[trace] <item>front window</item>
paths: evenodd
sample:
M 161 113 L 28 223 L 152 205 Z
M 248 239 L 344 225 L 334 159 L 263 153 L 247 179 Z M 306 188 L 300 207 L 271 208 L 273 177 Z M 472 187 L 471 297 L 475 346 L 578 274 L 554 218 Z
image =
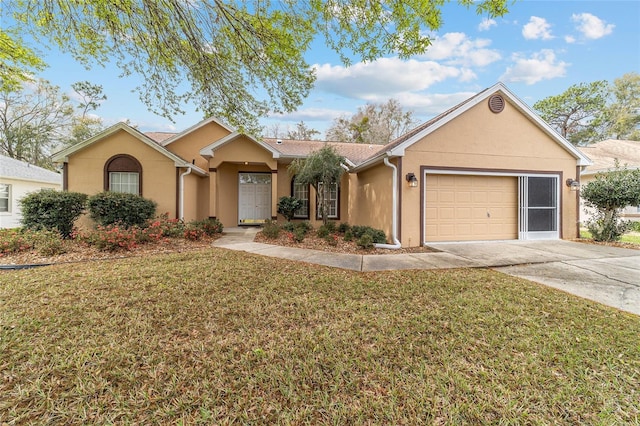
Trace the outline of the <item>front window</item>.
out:
M 333 219 L 338 219 L 338 192 L 338 185 L 339 184 L 335 183 L 331 185 L 330 189 L 328 192 L 328 200 L 325 201 L 328 203 L 328 218 Z M 317 206 L 317 215 L 318 219 L 322 219 L 322 210 L 320 204 L 319 197 L 318 195 L 316 204 Z M 321 182 L 318 186 L 318 192 L 322 191 L 323 184 Z
M 115 192 L 124 193 L 139 194 L 139 174 L 134 172 L 109 172 L 109 190 Z
M 292 182 L 292 196 L 296 198 L 302 202 L 302 207 L 295 212 L 294 218 L 309 219 L 309 185 L 296 182 L 295 176 Z
M 10 199 L 11 185 L 7 184 L 0 184 L 0 212 L 10 212 Z

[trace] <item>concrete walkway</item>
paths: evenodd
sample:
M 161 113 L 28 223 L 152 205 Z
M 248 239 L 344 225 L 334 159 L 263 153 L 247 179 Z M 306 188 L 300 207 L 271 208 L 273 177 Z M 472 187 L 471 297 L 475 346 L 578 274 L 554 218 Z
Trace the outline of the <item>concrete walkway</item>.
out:
M 214 246 L 234 250 L 239 250 L 262 255 L 364 272 L 411 269 L 438 269 L 476 267 L 491 268 L 501 272 L 547 285 L 572 294 L 640 315 L 640 250 L 627 249 L 560 240 L 546 241 L 513 241 L 458 243 L 441 243 L 429 245 L 437 252 L 403 254 L 371 255 L 342 254 L 257 243 L 252 240 L 260 229 L 256 227 L 226 229 L 223 236 L 214 242 Z

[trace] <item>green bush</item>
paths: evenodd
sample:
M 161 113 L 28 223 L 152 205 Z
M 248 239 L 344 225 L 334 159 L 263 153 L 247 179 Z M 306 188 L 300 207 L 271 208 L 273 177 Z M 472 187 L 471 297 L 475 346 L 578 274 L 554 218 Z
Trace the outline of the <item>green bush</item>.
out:
M 330 228 L 325 225 L 322 225 L 317 229 L 316 234 L 319 238 L 323 238 L 327 237 L 330 233 L 329 229 Z
M 386 234 L 381 230 L 373 228 L 369 226 L 352 226 L 350 230 L 354 239 L 359 239 L 366 234 L 370 235 L 372 239 L 373 243 L 386 243 Z
M 292 234 L 292 238 L 294 241 L 299 243 L 303 241 L 306 236 L 307 232 L 305 228 L 301 227 L 296 227 L 293 232 Z
M 327 223 L 322 226 L 324 226 L 326 227 L 329 232 L 329 233 L 333 233 L 337 232 L 337 228 L 336 223 L 335 221 L 328 221 Z
M 63 238 L 59 232 L 51 230 L 40 230 L 33 235 L 34 241 L 34 246 L 38 253 L 43 256 L 53 256 L 65 253 L 66 249 Z
M 278 213 L 282 214 L 287 220 L 287 221 L 291 221 L 294 217 L 295 214 L 303 205 L 302 201 L 295 197 L 289 196 L 284 196 L 279 198 L 278 203 Z
M 173 238 L 182 237 L 184 232 L 185 226 L 184 222 L 180 219 L 168 219 L 168 213 L 164 213 L 152 221 L 150 221 L 147 227 L 160 228 L 163 237 Z
M 374 247 L 374 241 L 372 235 L 369 233 L 364 233 L 356 242 L 356 244 L 360 247 L 364 249 L 370 249 Z
M 350 229 L 350 225 L 348 223 L 344 222 L 339 224 L 337 230 L 339 233 L 344 234 Z
M 294 222 L 290 222 L 288 221 L 281 225 L 281 230 L 282 229 L 288 232 L 294 232 L 294 231 L 297 227 L 298 224 Z
M 323 238 L 330 246 L 337 246 L 338 242 L 338 237 L 334 234 L 329 234 Z
M 106 225 L 108 226 L 97 225 L 96 229 L 80 237 L 88 244 L 97 248 L 102 251 L 111 251 L 111 252 L 123 250 L 127 251 L 131 250 L 137 246 L 139 229 L 134 227 L 128 229 L 118 224 Z
M 28 229 L 20 228 L 14 228 L 12 229 L 0 229 L 0 255 L 4 254 L 8 254 L 31 250 L 34 246 L 33 236 L 33 232 Z
M 156 203 L 152 201 L 135 194 L 122 193 L 107 191 L 89 197 L 88 202 L 88 206 L 91 216 L 99 225 L 106 226 L 116 224 L 120 224 L 127 228 L 135 226 L 144 227 L 156 214 Z
M 348 229 L 344 234 L 344 241 L 345 241 L 349 242 L 354 240 L 354 235 L 352 230 L 350 229 Z
M 296 223 L 296 228 L 299 228 L 304 230 L 305 234 L 312 230 L 313 228 L 313 227 L 309 221 L 304 221 Z
M 206 234 L 206 233 L 203 229 L 196 227 L 192 225 L 187 225 L 184 231 L 184 238 L 188 240 L 196 241 L 202 239 Z
M 75 221 L 84 211 L 87 198 L 87 195 L 74 192 L 62 191 L 58 191 L 51 189 L 44 189 L 29 194 L 20 201 L 22 212 L 22 224 L 27 228 L 34 230 L 40 230 L 45 229 L 59 232 L 65 238 L 69 238 L 73 230 L 73 225 Z
M 189 222 L 188 226 L 203 231 L 204 234 L 208 236 L 212 236 L 216 234 L 222 233 L 223 229 L 222 223 L 218 219 L 210 218 L 205 219 L 193 221 Z
M 634 221 L 630 223 L 630 227 L 632 231 L 636 232 L 640 232 L 640 221 Z
M 269 239 L 277 239 L 279 236 L 281 228 L 280 227 L 277 223 L 277 222 L 270 220 L 266 220 L 263 226 L 262 232 L 265 237 Z

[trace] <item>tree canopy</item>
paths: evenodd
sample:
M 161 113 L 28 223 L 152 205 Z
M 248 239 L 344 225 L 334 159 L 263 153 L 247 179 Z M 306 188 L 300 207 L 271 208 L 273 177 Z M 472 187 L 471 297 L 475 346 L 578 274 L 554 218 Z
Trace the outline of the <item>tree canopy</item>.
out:
M 76 2 L 45 2 L 38 0 L 5 0 L 2 13 L 10 13 L 19 24 L 19 31 L 55 45 L 87 66 L 115 60 L 124 74 L 138 73 L 144 82 L 137 90 L 143 102 L 153 111 L 169 118 L 176 114 L 185 101 L 192 100 L 205 116 L 216 114 L 242 130 L 256 130 L 257 117 L 268 113 L 293 111 L 301 104 L 314 84 L 315 74 L 303 57 L 315 37 L 323 37 L 327 45 L 339 53 L 345 65 L 354 60 L 372 61 L 388 54 L 406 58 L 426 51 L 431 41 L 431 33 L 442 25 L 441 7 L 448 0 L 373 0 L 249 1 L 221 0 L 197 2 L 181 0 L 135 0 Z M 42 65 L 35 54 L 19 39 L 21 34 L 0 28 L 0 79 L 7 81 L 23 78 Z M 502 16 L 508 12 L 506 0 L 457 0 L 461 6 L 490 17 Z
M 336 141 L 371 144 L 385 144 L 407 132 L 417 124 L 411 111 L 404 111 L 398 100 L 390 99 L 384 103 L 371 103 L 359 108 L 357 112 L 350 117 L 340 117 L 334 120 L 333 124 L 327 131 L 327 139 Z

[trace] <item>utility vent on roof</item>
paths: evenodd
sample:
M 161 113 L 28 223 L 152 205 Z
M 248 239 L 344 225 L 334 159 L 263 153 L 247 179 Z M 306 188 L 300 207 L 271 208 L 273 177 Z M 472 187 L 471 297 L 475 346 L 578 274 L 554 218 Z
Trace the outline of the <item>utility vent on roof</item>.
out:
M 488 101 L 489 109 L 494 113 L 498 113 L 502 112 L 505 106 L 505 102 L 502 96 L 497 94 L 492 96 L 491 96 Z
M 282 140 L 281 139 L 277 139 L 276 142 L 278 144 L 282 144 Z

